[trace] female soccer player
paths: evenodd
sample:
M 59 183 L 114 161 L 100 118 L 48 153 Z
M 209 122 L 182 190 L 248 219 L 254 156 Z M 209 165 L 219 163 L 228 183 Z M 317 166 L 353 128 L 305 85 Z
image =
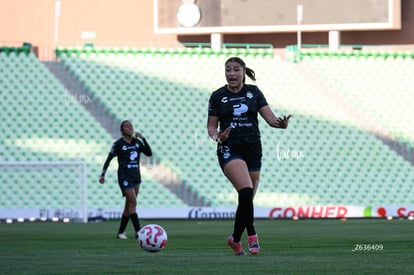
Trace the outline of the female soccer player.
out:
M 223 172 L 238 193 L 238 205 L 236 213 L 233 233 L 227 238 L 227 245 L 231 247 L 235 255 L 247 255 L 241 243 L 241 236 L 246 228 L 248 235 L 247 239 L 249 252 L 253 254 L 259 253 L 260 248 L 257 235 L 254 226 L 254 212 L 253 199 L 258 187 L 261 166 L 262 150 L 257 116 L 258 112 L 271 127 L 286 129 L 291 116 L 276 117 L 267 102 L 264 96 L 257 86 L 245 84 L 245 74 L 255 82 L 255 74 L 253 70 L 247 67 L 243 60 L 237 57 L 231 57 L 225 63 L 225 76 L 227 84 L 212 93 L 209 102 L 207 128 L 209 136 L 217 142 L 217 154 L 219 164 Z
M 114 142 L 105 162 L 103 168 L 99 181 L 103 185 L 105 181 L 105 174 L 113 157 L 118 157 L 118 183 L 124 197 L 126 197 L 125 204 L 117 236 L 120 239 L 127 239 L 125 232 L 129 219 L 132 220 L 135 230 L 135 235 L 137 238 L 137 234 L 140 229 L 140 222 L 136 210 L 137 198 L 141 181 L 140 168 L 140 154 L 141 152 L 148 156 L 152 156 L 152 151 L 144 136 L 138 132 L 134 132 L 134 128 L 130 121 L 126 120 L 121 123 L 120 128 L 122 136 L 123 137 Z

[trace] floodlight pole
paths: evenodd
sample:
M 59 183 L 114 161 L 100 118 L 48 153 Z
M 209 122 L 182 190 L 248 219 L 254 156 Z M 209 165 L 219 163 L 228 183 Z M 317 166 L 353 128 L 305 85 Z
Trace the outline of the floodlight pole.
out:
M 61 0 L 55 0 L 55 10 L 54 27 L 54 40 L 55 44 L 57 44 L 59 39 L 59 19 L 61 11 Z
M 300 59 L 300 56 L 302 44 L 301 29 L 301 24 L 303 20 L 303 5 L 297 5 L 297 24 L 298 28 L 297 35 L 297 49 L 298 55 L 297 60 L 299 63 Z

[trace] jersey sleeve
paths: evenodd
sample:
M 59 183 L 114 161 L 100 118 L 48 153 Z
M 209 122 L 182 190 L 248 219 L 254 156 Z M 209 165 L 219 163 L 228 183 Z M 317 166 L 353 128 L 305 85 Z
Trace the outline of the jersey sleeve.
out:
M 137 139 L 136 142 L 139 143 L 140 147 L 139 147 L 141 152 L 145 154 L 145 155 L 149 157 L 152 156 L 152 150 L 149 144 L 145 138 L 141 140 L 143 141 L 141 143 L 141 141 Z
M 211 95 L 208 103 L 208 116 L 219 116 L 218 107 L 216 100 L 215 93 L 211 93 L 213 94 Z
M 258 87 L 257 89 L 257 108 L 259 109 L 263 107 L 268 105 L 267 101 L 264 95 Z
M 101 176 L 104 177 L 107 170 L 109 166 L 111 161 L 116 155 L 116 144 L 114 143 L 111 148 L 110 152 L 109 152 L 105 162 L 102 169 Z

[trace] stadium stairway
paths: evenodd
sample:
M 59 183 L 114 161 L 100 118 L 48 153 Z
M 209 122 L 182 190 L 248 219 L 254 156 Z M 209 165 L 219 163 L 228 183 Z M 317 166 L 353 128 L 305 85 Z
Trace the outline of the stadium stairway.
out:
M 41 63 L 43 63 L 49 70 L 60 82 L 70 94 L 74 99 L 77 99 L 82 106 L 91 113 L 91 114 L 110 134 L 114 139 L 118 138 L 119 134 L 119 127 L 116 125 L 120 125 L 120 121 L 116 120 L 114 115 L 108 112 L 104 105 L 102 105 L 98 98 L 89 93 L 87 88 L 73 75 L 67 72 L 64 66 L 61 62 L 53 61 L 45 61 Z M 81 101 L 80 95 L 84 96 Z
M 69 73 L 64 63 L 56 61 L 45 61 L 43 63 L 49 70 L 62 84 L 74 98 L 78 98 L 79 95 L 83 95 L 85 100 L 78 100 L 81 105 L 105 128 L 115 141 L 120 137 L 119 126 L 124 118 L 121 118 L 114 113 L 107 105 L 103 104 L 100 98 L 84 85 L 85 82 L 79 80 L 74 73 Z M 146 166 L 147 171 L 152 178 L 156 179 L 173 193 L 180 199 L 188 205 L 209 206 L 209 202 L 195 192 L 193 192 L 190 188 L 186 188 L 174 173 L 153 156 L 149 157 L 142 155 L 141 160 L 143 166 Z M 162 169 L 162 173 L 158 172 Z

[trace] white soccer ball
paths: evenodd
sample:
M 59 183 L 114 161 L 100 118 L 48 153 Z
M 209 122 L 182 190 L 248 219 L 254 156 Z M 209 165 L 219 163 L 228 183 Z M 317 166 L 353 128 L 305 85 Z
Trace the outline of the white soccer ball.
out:
M 167 234 L 163 227 L 159 225 L 155 224 L 149 224 L 143 227 L 142 227 L 138 233 L 139 244 L 141 248 L 142 248 L 146 251 L 151 252 L 157 252 L 164 248 L 166 246 L 167 242 Z

